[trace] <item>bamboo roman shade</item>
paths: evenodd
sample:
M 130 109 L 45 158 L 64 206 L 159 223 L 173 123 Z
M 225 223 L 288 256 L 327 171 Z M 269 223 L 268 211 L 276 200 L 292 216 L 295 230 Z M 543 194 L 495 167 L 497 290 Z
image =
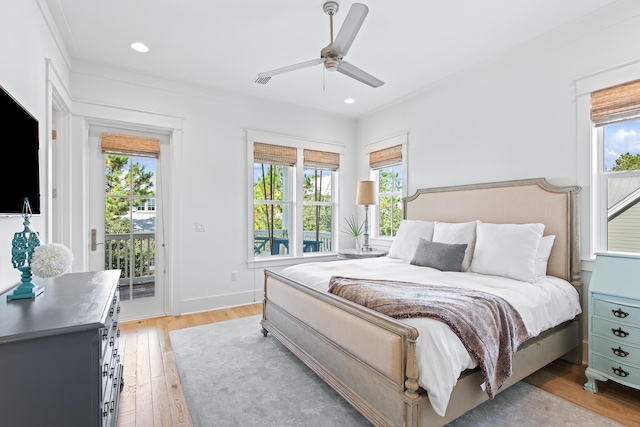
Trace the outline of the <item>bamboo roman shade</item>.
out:
M 602 126 L 618 122 L 640 118 L 640 79 L 630 82 L 611 87 L 596 91 L 591 93 L 591 119 L 596 126 Z
M 107 133 L 102 133 L 101 138 L 101 147 L 102 153 L 107 154 L 127 155 L 128 156 L 133 155 L 158 158 L 160 153 L 160 140 L 155 138 L 142 137 L 127 135 Z
M 397 145 L 395 146 L 372 152 L 369 154 L 370 159 L 369 163 L 371 168 L 375 170 L 385 168 L 385 167 L 402 163 L 402 145 Z
M 254 145 L 254 163 L 264 163 L 283 166 L 295 166 L 297 159 L 297 149 L 293 147 L 282 146 L 262 143 L 255 142 Z
M 340 158 L 339 154 L 335 153 L 304 149 L 304 168 L 307 169 L 326 170 L 335 171 L 339 169 Z

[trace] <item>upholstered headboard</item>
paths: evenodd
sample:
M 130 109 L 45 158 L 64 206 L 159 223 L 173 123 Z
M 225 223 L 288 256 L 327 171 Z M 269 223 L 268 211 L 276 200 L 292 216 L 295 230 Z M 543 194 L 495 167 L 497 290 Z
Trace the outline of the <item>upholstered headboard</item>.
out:
M 556 235 L 548 266 L 549 274 L 569 281 L 580 290 L 581 286 L 578 249 L 577 194 L 581 188 L 577 186 L 554 186 L 542 178 L 422 189 L 411 196 L 404 199 L 404 217 L 408 219 L 453 222 L 464 222 L 476 220 L 491 223 L 545 223 L 545 235 Z

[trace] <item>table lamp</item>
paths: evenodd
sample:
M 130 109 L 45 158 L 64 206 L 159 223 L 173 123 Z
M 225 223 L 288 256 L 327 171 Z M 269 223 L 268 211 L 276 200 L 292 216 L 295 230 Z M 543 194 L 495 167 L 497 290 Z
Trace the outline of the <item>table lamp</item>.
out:
M 369 206 L 377 204 L 376 197 L 375 181 L 359 181 L 357 189 L 356 202 L 357 205 L 363 205 L 365 209 L 364 243 L 362 247 L 362 252 L 372 251 L 373 249 L 369 244 L 368 210 Z

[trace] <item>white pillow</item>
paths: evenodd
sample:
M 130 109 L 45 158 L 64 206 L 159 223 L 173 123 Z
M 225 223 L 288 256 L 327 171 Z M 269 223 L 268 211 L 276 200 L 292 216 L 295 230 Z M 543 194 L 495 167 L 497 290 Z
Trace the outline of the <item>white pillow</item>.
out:
M 479 222 L 477 226 L 477 234 L 475 250 L 470 270 L 477 273 L 494 275 L 506 277 L 525 282 L 535 282 L 536 274 L 536 258 L 544 230 L 544 224 L 496 224 Z
M 548 236 L 543 236 L 537 251 L 536 260 L 536 276 L 546 276 L 547 274 L 548 259 L 550 255 L 554 242 L 556 235 L 550 235 Z
M 418 246 L 420 238 L 431 241 L 434 229 L 434 222 L 430 221 L 410 220 L 402 220 L 387 256 L 391 258 L 405 259 L 411 261 Z
M 474 246 L 476 239 L 476 227 L 477 221 L 462 223 L 455 223 L 439 222 L 439 221 L 435 224 L 432 242 L 452 244 L 467 244 L 467 247 L 465 251 L 465 256 L 461 267 L 461 271 L 468 271 L 474 251 Z

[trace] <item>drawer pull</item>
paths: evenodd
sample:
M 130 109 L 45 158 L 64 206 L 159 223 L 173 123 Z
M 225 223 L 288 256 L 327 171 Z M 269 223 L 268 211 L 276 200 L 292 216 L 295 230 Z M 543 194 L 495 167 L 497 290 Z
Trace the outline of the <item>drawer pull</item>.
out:
M 618 329 L 612 329 L 613 334 L 617 336 L 618 337 L 627 337 L 629 334 L 630 333 L 623 330 L 619 327 Z
M 616 348 L 618 349 L 612 348 L 613 353 L 617 356 L 622 357 L 627 357 L 629 354 L 629 352 L 625 351 L 620 347 Z
M 629 316 L 629 313 L 627 312 L 622 311 L 619 307 L 617 310 L 612 310 L 613 315 L 616 317 L 621 318 L 625 318 Z
M 107 376 L 108 374 L 109 368 L 109 364 L 106 364 L 105 362 L 103 369 L 103 376 Z
M 613 372 L 618 376 L 623 377 L 627 377 L 629 374 L 629 372 L 623 370 L 621 367 L 615 368 L 612 367 Z

